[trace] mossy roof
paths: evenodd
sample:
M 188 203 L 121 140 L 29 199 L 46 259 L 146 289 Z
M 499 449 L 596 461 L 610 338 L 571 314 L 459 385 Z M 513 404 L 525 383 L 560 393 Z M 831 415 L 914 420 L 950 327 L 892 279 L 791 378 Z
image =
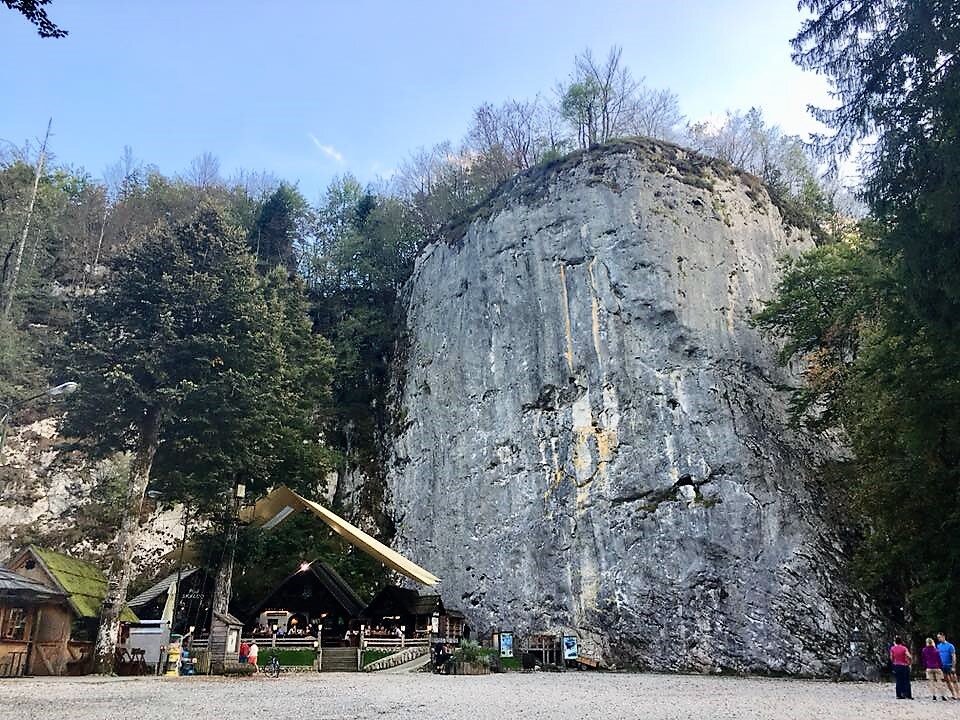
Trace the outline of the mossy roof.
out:
M 101 606 L 107 592 L 107 580 L 103 572 L 91 563 L 73 558 L 51 550 L 31 546 L 31 550 L 38 558 L 46 570 L 68 595 L 68 601 L 78 616 L 88 618 L 99 618 Z M 139 618 L 125 605 L 120 617 L 122 622 L 138 622 Z

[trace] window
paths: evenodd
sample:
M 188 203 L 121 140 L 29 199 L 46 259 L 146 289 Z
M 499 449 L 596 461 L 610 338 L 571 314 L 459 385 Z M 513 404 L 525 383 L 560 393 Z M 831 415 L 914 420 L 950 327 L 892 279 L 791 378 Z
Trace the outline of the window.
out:
M 0 624 L 0 638 L 10 640 L 20 641 L 25 640 L 26 629 L 27 613 L 24 608 L 14 607 L 6 609 L 2 617 L 2 624 Z

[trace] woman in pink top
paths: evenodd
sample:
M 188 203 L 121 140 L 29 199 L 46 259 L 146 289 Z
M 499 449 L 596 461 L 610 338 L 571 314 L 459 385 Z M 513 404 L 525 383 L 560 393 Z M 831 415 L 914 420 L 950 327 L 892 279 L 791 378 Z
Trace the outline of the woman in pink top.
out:
M 896 695 L 897 699 L 912 699 L 912 695 L 910 681 L 910 666 L 912 662 L 912 657 L 908 649 L 903 643 L 901 638 L 896 636 L 893 645 L 890 649 L 890 657 L 896 682 Z
M 948 700 L 945 694 L 946 690 L 943 686 L 943 678 L 942 665 L 939 651 L 933 639 L 931 638 L 926 638 L 926 643 L 921 653 L 921 658 L 930 690 L 931 690 L 933 700 L 937 700 L 937 687 L 940 686 L 941 690 L 940 696 L 942 700 Z

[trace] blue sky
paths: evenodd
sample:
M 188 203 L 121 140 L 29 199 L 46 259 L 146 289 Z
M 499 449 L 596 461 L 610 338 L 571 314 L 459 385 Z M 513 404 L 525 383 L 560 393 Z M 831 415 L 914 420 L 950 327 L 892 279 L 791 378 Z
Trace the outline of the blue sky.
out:
M 196 155 L 208 150 L 218 156 L 225 175 L 239 168 L 267 170 L 298 185 L 314 201 L 333 176 L 350 171 L 365 182 L 390 173 L 412 150 L 464 135 L 473 108 L 482 102 L 547 93 L 570 71 L 574 56 L 588 46 L 602 56 L 612 44 L 622 46 L 624 62 L 651 86 L 675 90 L 685 114 L 696 120 L 755 105 L 787 131 L 804 134 L 816 127 L 805 111 L 807 102 L 826 102 L 826 82 L 791 65 L 788 42 L 801 23 L 794 0 L 500 1 L 277 0 L 53 0 L 49 15 L 71 34 L 63 40 L 40 39 L 27 22 L 6 8 L 0 9 L 0 58 L 6 71 L 0 98 L 0 139 L 18 144 L 41 135 L 48 117 L 54 118 L 53 149 L 59 161 L 83 167 L 96 177 L 130 145 L 136 156 L 171 174 L 184 169 Z

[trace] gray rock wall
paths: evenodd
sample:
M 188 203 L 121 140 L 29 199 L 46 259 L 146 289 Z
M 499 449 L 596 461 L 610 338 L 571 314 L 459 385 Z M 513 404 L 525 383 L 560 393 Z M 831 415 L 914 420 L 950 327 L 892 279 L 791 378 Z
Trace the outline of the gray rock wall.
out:
M 828 449 L 786 428 L 784 387 L 796 381 L 776 365 L 773 349 L 747 322 L 774 290 L 779 260 L 811 246 L 798 231 L 788 232 L 756 182 L 670 146 L 637 140 L 597 151 L 519 179 L 466 226 L 462 236 L 430 246 L 419 259 L 408 290 L 408 340 L 396 405 L 399 429 L 387 480 L 401 549 L 441 577 L 445 602 L 462 608 L 478 630 L 575 631 L 599 640 L 614 662 L 658 669 L 694 668 L 824 674 L 839 665 L 852 625 L 869 625 L 865 601 L 844 586 L 840 545 L 822 519 L 810 483 L 814 465 Z

